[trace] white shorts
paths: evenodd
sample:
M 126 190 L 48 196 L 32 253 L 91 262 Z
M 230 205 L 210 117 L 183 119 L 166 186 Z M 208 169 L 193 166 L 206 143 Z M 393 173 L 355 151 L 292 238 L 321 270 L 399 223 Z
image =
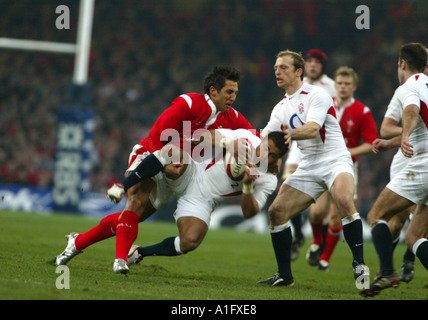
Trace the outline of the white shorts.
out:
M 394 177 L 387 185 L 386 187 L 392 191 L 416 204 L 423 204 L 428 205 L 428 153 L 422 153 L 411 158 L 406 166 L 398 173 Z
M 204 178 L 204 174 L 202 166 L 197 165 L 195 161 L 192 159 L 183 175 L 179 179 L 172 181 L 174 180 L 166 179 L 171 189 L 178 198 L 177 203 L 177 207 L 173 217 L 177 220 L 182 217 L 195 217 L 204 221 L 209 228 L 211 215 L 215 207 L 215 203 L 205 185 L 203 180 Z
M 294 164 L 292 165 L 297 165 L 300 163 L 301 159 L 301 152 L 297 145 L 297 143 L 296 141 L 292 141 L 291 147 L 288 153 L 286 161 L 286 164 L 289 165 Z
M 391 180 L 403 169 L 404 169 L 408 162 L 409 162 L 410 158 L 404 156 L 402 152 L 401 151 L 401 147 L 394 156 L 390 167 L 390 180 Z
M 160 207 L 171 199 L 174 193 L 169 187 L 166 178 L 162 172 L 160 172 L 151 178 L 155 183 L 155 185 L 152 190 L 149 197 L 151 203 L 157 211 Z M 131 153 L 129 157 L 129 164 L 125 176 L 129 175 L 147 156 L 152 154 L 142 146 L 138 144 L 133 147 L 133 148 Z
M 326 162 L 325 165 L 319 166 L 315 169 L 299 166 L 297 170 L 282 183 L 284 183 L 296 189 L 309 195 L 316 201 L 323 192 L 330 190 L 337 176 L 342 173 L 349 173 L 355 178 L 354 171 L 354 167 L 350 157 L 343 157 L 330 162 Z

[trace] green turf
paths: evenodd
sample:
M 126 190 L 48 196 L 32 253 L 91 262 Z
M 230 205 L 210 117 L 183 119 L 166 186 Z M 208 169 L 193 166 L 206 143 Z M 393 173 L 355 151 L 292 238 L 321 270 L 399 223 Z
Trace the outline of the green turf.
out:
M 195 251 L 179 257 L 148 257 L 141 264 L 131 268 L 131 272 L 128 276 L 113 274 L 112 267 L 115 251 L 115 238 L 107 239 L 88 248 L 69 263 L 70 289 L 56 289 L 56 279 L 61 275 L 53 264 L 53 258 L 65 248 L 66 242 L 64 235 L 72 231 L 83 232 L 97 224 L 98 220 L 74 215 L 54 214 L 46 215 L 4 211 L 0 211 L 0 299 L 139 299 L 162 300 L 239 300 L 286 300 L 290 299 L 305 300 L 311 299 L 324 300 L 364 300 L 359 295 L 354 283 L 351 265 L 351 254 L 345 242 L 341 240 L 331 260 L 329 272 L 320 272 L 307 265 L 303 253 L 292 265 L 296 283 L 294 288 L 260 286 L 255 283 L 276 273 L 275 261 L 269 235 L 235 231 L 230 229 L 210 230 L 202 245 Z M 399 288 L 386 290 L 373 299 L 427 299 L 428 273 L 417 259 L 415 279 L 408 284 L 400 284 Z M 177 234 L 176 226 L 169 223 L 150 222 L 140 224 L 137 245 L 148 245 Z M 368 241 L 365 245 L 366 262 L 371 269 L 372 279 L 378 268 L 378 260 L 372 244 Z M 398 244 L 395 255 L 395 266 L 399 270 L 405 248 L 404 244 Z M 307 252 L 308 240 L 301 252 Z

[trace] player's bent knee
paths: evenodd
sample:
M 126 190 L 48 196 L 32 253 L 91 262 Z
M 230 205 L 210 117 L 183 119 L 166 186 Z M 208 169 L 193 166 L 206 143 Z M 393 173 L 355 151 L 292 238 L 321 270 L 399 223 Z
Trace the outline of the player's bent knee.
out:
M 398 234 L 403 229 L 404 225 L 400 220 L 396 219 L 391 219 L 388 224 L 391 232 L 393 235 Z
M 336 198 L 336 203 L 335 201 L 339 213 L 342 217 L 351 215 L 355 213 L 356 211 L 356 209 L 352 197 L 348 197 L 344 196 L 337 199 Z
M 268 212 L 268 216 L 270 221 L 272 225 L 275 225 L 279 223 L 284 217 L 284 208 L 280 205 L 274 203 L 269 207 Z
M 200 245 L 201 241 L 198 237 L 186 236 L 185 237 L 181 236 L 180 239 L 180 250 L 184 253 L 195 250 L 199 245 Z

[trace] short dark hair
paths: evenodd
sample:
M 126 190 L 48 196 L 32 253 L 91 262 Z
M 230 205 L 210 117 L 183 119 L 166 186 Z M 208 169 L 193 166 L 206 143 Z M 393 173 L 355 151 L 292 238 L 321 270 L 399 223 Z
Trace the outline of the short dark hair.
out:
M 401 59 L 405 60 L 411 71 L 423 72 L 427 64 L 427 57 L 428 57 L 426 48 L 420 43 L 413 42 L 415 43 L 409 43 L 402 45 L 400 49 L 399 56 L 400 62 Z
M 280 150 L 281 156 L 282 157 L 288 152 L 289 148 L 288 144 L 285 144 L 284 137 L 284 133 L 279 131 L 274 131 L 269 133 L 267 138 L 273 141 L 276 147 Z
M 205 76 L 204 81 L 204 93 L 209 94 L 210 88 L 212 85 L 219 92 L 225 85 L 226 80 L 230 80 L 238 83 L 240 81 L 241 75 L 239 71 L 231 66 L 220 65 L 214 67 L 212 71 Z

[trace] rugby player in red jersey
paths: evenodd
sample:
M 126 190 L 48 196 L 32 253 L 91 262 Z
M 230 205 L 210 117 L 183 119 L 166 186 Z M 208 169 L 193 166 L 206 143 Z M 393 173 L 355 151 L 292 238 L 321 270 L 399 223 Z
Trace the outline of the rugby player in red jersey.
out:
M 145 220 L 172 196 L 171 190 L 166 190 L 161 171 L 172 161 L 164 154 L 165 146 L 175 145 L 185 150 L 188 145 L 191 151 L 195 146 L 195 132 L 219 128 L 238 129 L 248 129 L 257 134 L 255 130 L 241 113 L 232 108 L 238 93 L 238 83 L 240 79 L 240 72 L 234 68 L 227 66 L 215 66 L 211 72 L 204 78 L 204 94 L 190 93 L 179 96 L 172 103 L 161 115 L 150 130 L 149 135 L 133 148 L 129 160 L 129 164 L 125 179 L 122 184 L 115 184 L 107 192 L 108 197 L 117 204 L 121 199 L 126 191 L 128 196 L 124 211 L 109 215 L 102 219 L 99 224 L 92 229 L 82 234 L 72 233 L 67 236 L 68 240 L 66 249 L 56 259 L 56 265 L 64 265 L 73 257 L 91 244 L 110 237 L 116 234 L 116 258 L 113 265 L 113 272 L 118 273 L 129 273 L 127 264 L 128 252 L 138 233 L 138 223 Z M 226 141 L 219 142 L 226 147 Z

